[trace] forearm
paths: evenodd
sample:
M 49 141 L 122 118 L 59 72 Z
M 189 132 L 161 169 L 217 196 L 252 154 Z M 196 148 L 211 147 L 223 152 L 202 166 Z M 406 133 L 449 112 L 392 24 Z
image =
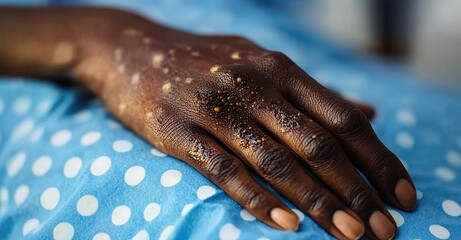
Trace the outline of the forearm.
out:
M 159 26 L 138 16 L 123 11 L 104 8 L 69 7 L 26 8 L 8 7 L 0 7 L 0 75 L 30 76 L 53 76 L 71 72 L 85 60 L 105 51 L 106 44 L 126 35 L 134 35 L 145 30 L 163 32 L 168 31 L 163 27 Z M 149 40 L 157 43 L 163 41 L 162 34 L 158 34 L 156 39 Z

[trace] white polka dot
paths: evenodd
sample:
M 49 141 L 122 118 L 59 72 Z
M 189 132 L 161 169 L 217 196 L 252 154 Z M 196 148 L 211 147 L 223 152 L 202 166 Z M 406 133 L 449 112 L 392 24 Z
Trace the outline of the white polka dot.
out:
M 139 166 L 133 166 L 126 171 L 124 177 L 125 182 L 130 186 L 135 186 L 141 183 L 145 177 L 145 170 L 143 167 Z
M 447 152 L 446 157 L 449 163 L 450 162 L 452 165 L 457 166 L 461 166 L 461 154 L 455 151 L 451 150 Z
M 397 134 L 396 139 L 397 144 L 402 147 L 407 149 L 411 149 L 414 145 L 414 141 L 413 136 L 406 132 L 401 132 Z
M 8 190 L 4 187 L 2 187 L 0 193 L 0 202 L 3 203 L 7 203 L 8 201 L 9 195 Z
M 256 240 L 270 240 L 270 239 L 265 237 L 261 237 Z
M 144 211 L 144 217 L 146 221 L 150 222 L 156 218 L 160 213 L 161 208 L 159 204 L 155 203 L 151 203 L 147 205 Z
M 14 195 L 14 200 L 17 206 L 21 205 L 26 200 L 29 194 L 29 187 L 26 185 L 22 185 L 18 187 Z
M 397 112 L 396 116 L 397 120 L 402 124 L 407 126 L 411 126 L 415 125 L 416 121 L 416 118 L 413 112 L 408 109 L 401 109 Z
M 205 185 L 206 186 L 201 186 L 197 191 L 197 197 L 202 200 L 206 199 L 210 197 L 216 193 L 216 191 L 213 187 Z
M 161 185 L 165 187 L 171 187 L 179 183 L 182 178 L 182 174 L 181 172 L 176 170 L 171 169 L 164 172 L 161 177 Z
M 388 210 L 389 212 L 392 216 L 396 223 L 397 227 L 399 227 L 403 225 L 405 220 L 404 219 L 402 215 L 398 212 L 394 210 Z
M 17 126 L 13 131 L 11 135 L 11 140 L 15 142 L 21 139 L 31 132 L 33 129 L 35 125 L 35 121 L 33 119 L 29 118 L 27 119 L 26 119 L 19 124 Z
M 435 170 L 435 172 L 436 176 L 442 180 L 447 181 L 453 181 L 456 177 L 456 173 L 450 169 L 445 167 L 437 167 Z
M 120 129 L 121 127 L 121 125 L 119 123 L 112 120 L 108 120 L 107 124 L 109 128 L 116 129 Z
M 91 173 L 96 176 L 100 176 L 104 174 L 110 169 L 111 165 L 111 160 L 109 157 L 105 156 L 100 156 L 102 157 L 99 157 L 95 160 L 93 162 L 90 168 Z
M 117 152 L 124 153 L 122 152 L 127 152 L 131 150 L 133 146 L 132 147 L 132 143 L 126 140 L 118 140 L 114 142 L 112 146 L 113 150 Z
M 61 130 L 57 132 L 52 136 L 51 140 L 51 144 L 55 147 L 59 147 L 63 146 L 68 143 L 71 139 L 72 138 L 72 134 L 69 130 L 65 129 L 66 130 Z
M 76 157 L 72 157 L 65 163 L 63 173 L 64 171 L 64 176 L 68 178 L 72 178 L 76 176 L 79 172 L 82 166 L 82 161 L 80 158 Z M 93 171 L 92 173 L 94 174 Z
M 53 236 L 55 240 L 69 240 L 73 238 L 74 234 L 74 228 L 70 223 L 66 222 L 62 222 L 57 225 L 56 226 L 53 231 Z
M 444 227 L 440 225 L 434 225 L 436 224 L 429 226 L 429 231 L 430 231 L 432 235 L 439 239 L 448 239 L 450 236 L 450 232 Z
M 150 237 L 147 231 L 146 230 L 142 230 L 138 232 L 132 239 L 133 240 L 149 240 L 150 238 Z
M 37 108 L 37 110 L 40 115 L 44 115 L 44 114 L 48 113 L 51 108 L 52 104 L 52 101 L 50 100 L 44 100 L 40 102 Z
M 44 131 L 44 128 L 42 127 L 38 127 L 31 133 L 30 140 L 30 141 L 35 142 L 39 140 L 43 135 Z
M 100 140 L 101 136 L 101 133 L 96 131 L 92 131 L 94 132 L 89 132 L 82 136 L 80 142 L 82 146 L 89 146 L 95 143 Z
M 47 210 L 52 210 L 56 207 L 59 202 L 60 198 L 60 193 L 58 189 L 54 187 L 49 187 L 51 188 L 47 188 L 41 195 L 40 199 L 40 203 L 43 208 Z
M 9 195 L 8 190 L 4 187 L 3 186 L 0 190 L 0 216 L 4 215 L 6 213 L 8 205 Z
M 456 217 L 461 216 L 461 206 L 456 202 L 452 200 L 445 200 L 444 202 L 443 200 L 442 207 L 443 209 L 446 214 L 451 216 Z
M 22 97 L 18 99 L 13 103 L 13 112 L 17 115 L 23 115 L 27 112 L 28 112 L 31 106 L 31 101 L 29 98 L 25 97 Z
M 7 166 L 7 175 L 10 176 L 14 176 L 20 171 L 23 166 L 26 159 L 26 155 L 24 152 L 20 152 L 16 154 L 15 154 L 10 160 Z
M 123 225 L 127 223 L 131 216 L 131 209 L 128 207 L 124 205 L 120 205 L 122 206 L 118 206 L 113 210 L 112 215 L 112 223 L 117 226 L 119 226 Z
M 74 122 L 81 123 L 86 122 L 90 120 L 92 116 L 91 112 L 87 111 L 82 111 L 74 115 L 72 119 L 73 119 Z
M 33 163 L 32 168 L 32 173 L 36 176 L 42 176 L 46 174 L 50 169 L 52 165 L 52 161 L 51 157 L 47 156 L 43 156 L 41 157 L 40 157 Z
M 78 200 L 77 205 L 77 210 L 80 215 L 83 216 L 87 217 L 92 215 L 97 211 L 98 207 L 98 199 L 95 197 L 91 195 L 85 195 Z
M 93 238 L 91 239 L 94 240 L 109 240 L 111 239 L 109 235 L 107 233 L 101 232 L 96 234 L 95 234 Z
M 181 212 L 181 216 L 183 216 L 183 217 L 187 215 L 187 214 L 195 205 L 191 203 L 190 204 L 186 204 L 183 208 Z
M 418 200 L 422 198 L 423 196 L 423 192 L 419 190 L 418 191 L 417 189 L 416 194 Z
M 171 225 L 171 226 L 166 227 L 162 232 L 159 238 L 159 240 L 167 240 L 171 234 L 172 234 L 174 230 L 174 226 Z
M 22 233 L 23 231 L 23 236 L 25 236 L 27 235 L 38 227 L 39 225 L 40 224 L 38 219 L 29 219 L 28 222 L 27 220 L 23 226 Z
M 240 215 L 243 220 L 248 221 L 254 221 L 256 219 L 251 213 L 250 214 L 247 210 L 243 209 L 240 211 Z
M 150 153 L 158 157 L 163 157 L 167 156 L 166 154 L 162 152 L 155 148 L 152 148 L 150 152 L 152 152 Z
M 237 228 L 237 227 L 230 223 L 226 223 L 220 230 L 219 235 L 220 240 L 235 240 L 239 238 L 241 231 L 241 230 Z
M 302 222 L 304 219 L 304 213 L 297 209 L 292 209 L 293 212 L 298 216 L 299 220 L 299 222 Z

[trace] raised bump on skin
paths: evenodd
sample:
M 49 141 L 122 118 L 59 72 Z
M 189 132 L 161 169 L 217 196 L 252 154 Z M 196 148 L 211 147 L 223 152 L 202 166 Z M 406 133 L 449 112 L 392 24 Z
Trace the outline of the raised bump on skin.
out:
M 162 71 L 164 74 L 168 74 L 169 72 L 169 68 L 166 68 L 166 67 L 162 69 Z
M 199 56 L 199 52 L 195 51 L 191 52 L 191 55 L 195 57 L 198 57 Z
M 115 58 L 115 59 L 117 62 L 121 60 L 122 58 L 122 53 L 123 55 L 122 49 L 118 48 L 117 49 L 116 48 L 114 52 Z
M 171 84 L 170 83 L 166 83 L 162 85 L 162 90 L 164 93 L 168 93 L 169 92 L 171 88 Z
M 150 44 L 151 42 L 151 38 L 147 37 L 145 37 L 144 36 L 143 41 L 145 44 Z
M 188 77 L 185 79 L 185 83 L 188 84 L 192 83 L 192 78 Z
M 153 112 L 147 112 L 145 115 L 147 119 L 149 119 L 153 117 Z
M 173 56 L 175 53 L 175 49 L 169 49 L 168 52 L 169 55 Z
M 152 57 L 152 61 L 153 65 L 155 68 L 159 68 L 164 59 L 164 55 L 161 53 L 154 53 Z
M 135 29 L 133 29 L 127 28 L 129 29 L 124 29 L 123 31 L 123 35 L 128 36 L 138 36 L 143 34 L 139 31 Z
M 219 70 L 219 66 L 216 65 L 210 68 L 210 72 L 213 73 L 217 72 Z
M 132 75 L 131 82 L 131 84 L 138 84 L 140 79 L 140 77 L 139 73 L 134 73 L 136 74 Z
M 119 65 L 117 69 L 119 73 L 124 73 L 125 71 L 125 67 L 122 63 L 121 65 Z
M 118 110 L 121 112 L 125 111 L 126 107 L 127 107 L 126 103 L 122 103 L 118 105 Z
M 240 59 L 240 56 L 238 52 L 233 53 L 231 55 L 231 59 L 238 60 L 236 59 Z
M 75 55 L 75 48 L 71 43 L 67 42 L 61 42 L 55 47 L 52 58 L 52 62 L 56 64 L 63 64 L 70 63 L 73 59 Z

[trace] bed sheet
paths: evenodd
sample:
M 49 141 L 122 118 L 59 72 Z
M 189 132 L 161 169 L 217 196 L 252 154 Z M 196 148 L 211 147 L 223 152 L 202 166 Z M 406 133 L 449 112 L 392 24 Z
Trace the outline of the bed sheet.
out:
M 64 87 L 36 81 L 2 77 L 0 81 L 0 239 L 260 239 L 334 239 L 286 200 L 287 205 L 298 213 L 301 219 L 300 230 L 295 233 L 277 231 L 259 222 L 218 188 L 186 164 L 160 152 L 119 124 L 104 108 L 101 103 L 79 87 Z M 461 95 L 457 91 L 429 86 L 399 67 L 372 59 L 359 57 L 339 46 L 328 42 L 302 27 L 297 21 L 279 9 L 283 1 L 269 1 L 262 5 L 262 1 L 168 1 L 108 1 L 100 0 L 84 1 L 29 1 L 19 3 L 36 5 L 78 3 L 116 6 L 134 11 L 174 27 L 201 33 L 231 33 L 245 36 L 270 49 L 284 52 L 318 81 L 339 91 L 350 97 L 366 101 L 377 107 L 378 114 L 373 124 L 374 129 L 385 144 L 401 158 L 414 180 L 418 195 L 418 209 L 410 214 L 388 207 L 399 227 L 399 239 L 461 239 Z M 19 2 L 0 0 L 0 4 Z

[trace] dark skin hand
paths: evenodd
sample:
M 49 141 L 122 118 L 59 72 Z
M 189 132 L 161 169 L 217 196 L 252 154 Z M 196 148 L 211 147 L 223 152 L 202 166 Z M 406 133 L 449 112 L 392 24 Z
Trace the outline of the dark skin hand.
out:
M 0 75 L 43 77 L 69 74 L 98 96 L 115 116 L 127 126 L 160 150 L 188 163 L 220 187 L 232 198 L 262 222 L 277 229 L 295 231 L 298 227 L 298 217 L 275 196 L 255 181 L 249 171 L 254 172 L 331 234 L 340 239 L 356 239 L 364 234 L 371 239 L 390 239 L 396 234 L 396 225 L 383 203 L 405 210 L 414 209 L 416 204 L 415 188 L 409 175 L 397 157 L 382 144 L 373 131 L 365 114 L 371 117 L 374 113 L 372 108 L 362 104 L 354 105 L 321 86 L 283 54 L 266 50 L 244 38 L 229 36 L 205 36 L 182 32 L 158 25 L 137 15 L 115 9 L 77 7 L 46 8 L 0 8 Z M 377 191 L 371 188 L 358 174 L 359 169 Z

